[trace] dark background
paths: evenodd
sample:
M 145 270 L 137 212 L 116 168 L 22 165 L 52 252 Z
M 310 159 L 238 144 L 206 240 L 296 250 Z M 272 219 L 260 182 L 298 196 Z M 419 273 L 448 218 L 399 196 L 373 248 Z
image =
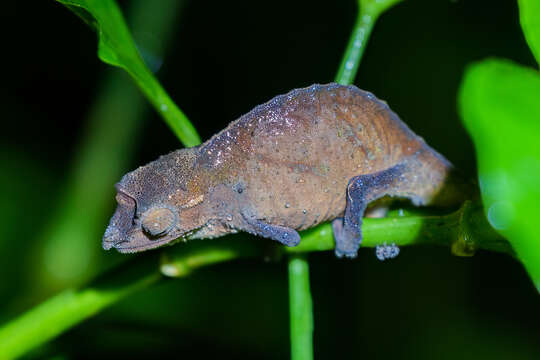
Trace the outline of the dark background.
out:
M 357 261 L 338 260 L 330 253 L 310 254 L 315 323 L 315 353 L 317 358 L 486 359 L 540 359 L 540 314 L 538 296 L 521 265 L 508 256 L 482 251 L 472 258 L 452 257 L 448 248 L 406 247 L 395 261 L 380 263 L 370 249 L 361 250 Z M 96 58 L 96 35 L 81 20 L 55 1 L 7 2 L 0 17 L 2 33 L 2 63 L 0 155 L 0 272 L 0 321 L 10 318 L 57 291 L 60 286 L 43 282 L 43 269 L 27 266 L 39 256 L 40 240 L 76 160 L 74 155 L 88 130 L 87 116 L 105 78 L 115 72 Z M 355 1 L 185 1 L 179 10 L 173 34 L 156 76 L 205 139 L 256 105 L 291 89 L 333 80 L 355 18 Z M 251 259 L 202 270 L 184 280 L 171 281 L 130 297 L 34 352 L 33 357 L 88 358 L 142 357 L 170 355 L 179 358 L 287 358 L 289 353 L 287 277 L 285 262 L 267 263 Z M 534 61 L 521 34 L 516 1 L 459 1 L 407 0 L 381 17 L 374 30 L 355 84 L 386 100 L 409 126 L 471 177 L 475 174 L 474 150 L 457 114 L 456 95 L 465 66 L 474 61 L 497 55 L 533 67 Z M 124 172 L 179 147 L 179 142 L 154 111 L 149 111 L 133 139 L 135 150 Z M 103 264 L 119 259 L 117 254 L 101 254 Z M 130 1 L 119 2 L 129 15 Z

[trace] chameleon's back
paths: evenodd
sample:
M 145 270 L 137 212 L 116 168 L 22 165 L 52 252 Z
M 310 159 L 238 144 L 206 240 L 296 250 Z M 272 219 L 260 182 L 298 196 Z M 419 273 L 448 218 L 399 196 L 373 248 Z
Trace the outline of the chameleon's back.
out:
M 205 163 L 211 164 L 220 179 L 229 178 L 245 184 L 246 190 L 245 199 L 257 216 L 273 223 L 297 229 L 303 229 L 342 214 L 345 207 L 345 189 L 352 176 L 374 173 L 391 167 L 410 158 L 413 163 L 416 157 L 425 157 L 428 162 L 424 165 L 442 172 L 438 178 L 444 176 L 450 165 L 444 158 L 429 148 L 421 138 L 417 136 L 381 101 L 371 94 L 355 87 L 329 84 L 294 90 L 255 108 L 215 136 L 200 149 Z

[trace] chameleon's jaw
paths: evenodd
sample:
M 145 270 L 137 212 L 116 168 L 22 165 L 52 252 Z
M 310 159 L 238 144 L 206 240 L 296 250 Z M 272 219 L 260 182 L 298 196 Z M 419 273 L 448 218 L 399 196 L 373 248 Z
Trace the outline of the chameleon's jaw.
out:
M 186 241 L 188 236 L 192 235 L 194 231 L 189 231 L 179 234 L 174 232 L 159 238 L 151 238 L 140 229 L 136 229 L 127 234 L 123 233 L 113 225 L 109 225 L 104 235 L 102 243 L 103 249 L 108 250 L 114 248 L 121 253 L 133 253 L 156 248 L 167 244 L 168 243 L 177 243 L 173 240 Z
M 112 230 L 107 229 L 103 239 L 102 245 L 105 250 L 109 250 L 114 248 L 121 253 L 133 253 L 155 248 L 162 246 L 174 239 L 172 236 L 167 236 L 157 239 L 150 239 L 140 230 L 135 231 L 130 234 L 127 237 L 123 238 L 119 236 L 119 232 L 115 232 L 113 228 Z

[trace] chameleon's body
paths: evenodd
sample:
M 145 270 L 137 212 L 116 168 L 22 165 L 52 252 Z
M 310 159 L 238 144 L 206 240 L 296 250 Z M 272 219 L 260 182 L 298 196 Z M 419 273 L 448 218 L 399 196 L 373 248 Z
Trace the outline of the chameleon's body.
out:
M 352 86 L 329 84 L 294 90 L 254 109 L 200 146 L 173 152 L 124 176 L 117 186 L 119 206 L 105 234 L 103 245 L 106 250 L 114 246 L 121 252 L 134 252 L 156 247 L 181 237 L 210 238 L 238 231 L 245 231 L 279 241 L 290 246 L 297 245 L 300 239 L 296 230 L 306 229 L 322 222 L 335 219 L 333 223 L 337 255 L 354 257 L 361 242 L 361 218 L 368 203 L 386 195 L 407 198 L 417 205 L 445 202 L 451 196 L 441 190 L 452 168 L 451 164 L 411 131 L 386 104 L 369 93 Z

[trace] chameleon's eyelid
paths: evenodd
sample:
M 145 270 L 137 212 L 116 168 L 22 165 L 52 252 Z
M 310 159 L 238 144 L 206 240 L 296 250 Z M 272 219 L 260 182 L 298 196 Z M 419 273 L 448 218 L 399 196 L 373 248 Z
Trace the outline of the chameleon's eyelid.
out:
M 130 202 L 133 202 L 137 207 L 137 202 L 136 198 L 128 193 L 122 188 L 121 188 L 119 183 L 118 183 L 114 185 L 117 195 L 119 195 L 124 199 L 129 199 Z
M 117 192 L 116 197 L 115 197 L 119 205 L 121 205 L 128 208 L 132 211 L 132 222 L 135 226 L 139 218 L 139 211 L 138 213 L 139 208 L 137 202 L 134 197 L 131 196 L 127 194 L 123 191 L 117 186 L 115 186 Z

